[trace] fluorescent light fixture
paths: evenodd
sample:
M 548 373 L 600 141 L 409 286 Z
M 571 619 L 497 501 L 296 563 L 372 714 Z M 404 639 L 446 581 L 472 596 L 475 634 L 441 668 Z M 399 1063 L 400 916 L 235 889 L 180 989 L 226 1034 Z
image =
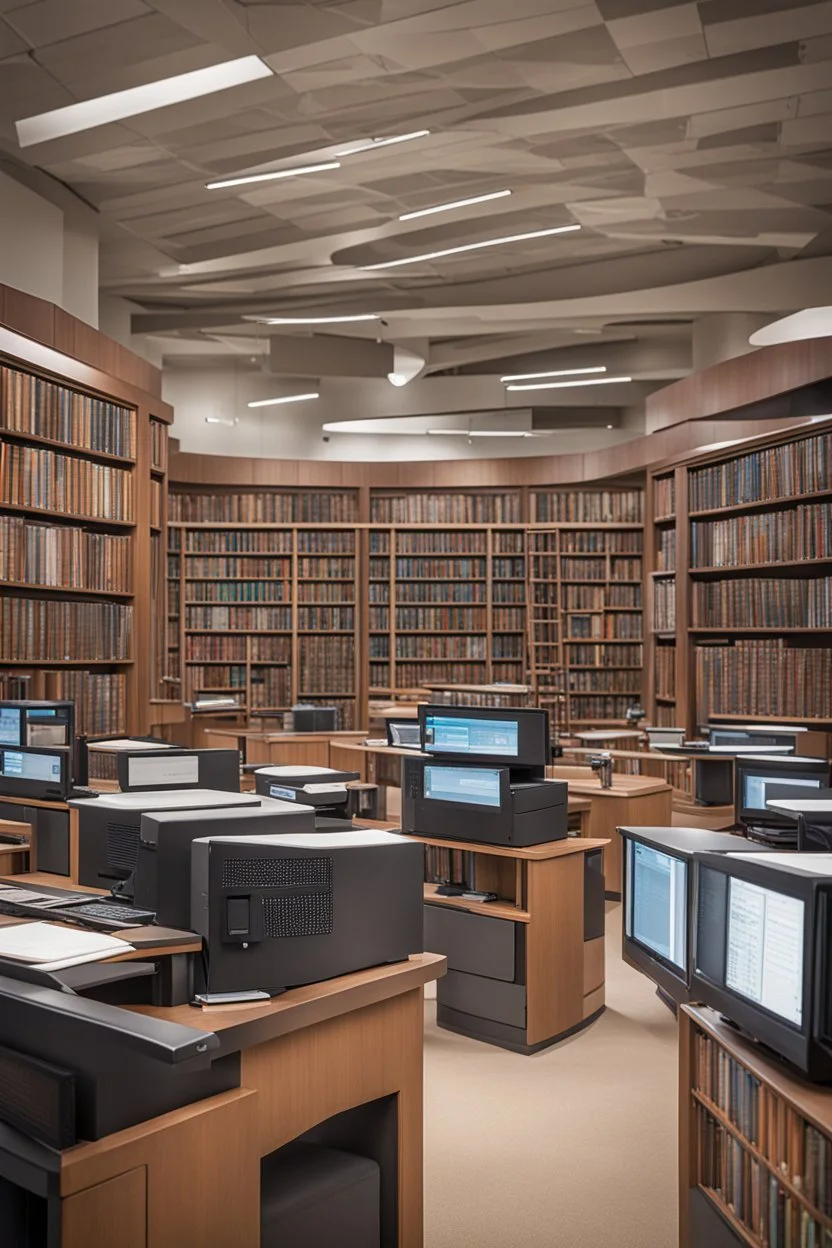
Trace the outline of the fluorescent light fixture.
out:
M 382 138 L 375 138 L 367 140 L 359 140 L 343 149 L 336 152 L 336 156 L 348 156 L 362 152 L 385 147 L 429 136 L 431 131 L 424 129 L 397 136 Z
M 225 419 L 213 417 L 205 417 L 205 423 L 213 425 L 221 425 L 232 428 L 238 423 L 238 419 Z
M 560 377 L 566 377 L 590 374 L 601 374 L 606 373 L 606 366 L 596 366 L 583 368 L 559 370 L 535 373 L 502 376 L 500 380 L 505 383 L 510 382 Z
M 446 429 L 429 429 L 427 434 L 435 436 L 462 436 L 470 438 L 530 438 L 536 435 L 530 431 L 514 430 L 493 431 L 481 430 Z
M 205 184 L 206 189 L 221 189 L 249 184 L 268 182 L 316 173 L 341 168 L 339 161 L 329 161 L 311 165 L 295 167 L 266 173 L 249 175 L 242 175 Z
M 343 324 L 376 321 L 380 319 L 379 314 L 356 314 L 358 315 L 294 317 L 264 317 L 246 316 L 242 319 L 270 325 L 318 325 Z
M 628 376 L 618 376 L 614 377 L 589 378 L 570 381 L 550 382 L 527 384 L 512 384 L 507 386 L 508 391 L 520 391 L 543 390 L 611 384 L 622 384 L 631 382 L 632 378 Z
M 579 231 L 581 227 L 578 223 L 564 226 L 506 236 L 481 242 L 462 245 L 446 249 L 360 267 L 364 272 L 402 266 L 446 257 L 452 255 L 550 236 Z
M 252 55 L 225 62 L 214 66 L 189 72 L 66 106 L 16 122 L 18 143 L 23 148 L 123 120 L 127 118 L 197 98 L 273 75 L 272 71 L 259 57 Z
M 507 197 L 512 194 L 511 190 L 505 189 L 499 191 L 440 204 L 425 209 L 408 212 L 399 216 L 399 221 L 406 221 L 499 199 Z
M 318 399 L 319 395 L 318 391 L 307 393 L 271 398 L 249 402 L 247 405 L 250 408 L 259 408 Z
M 752 333 L 749 338 L 749 345 L 756 347 L 775 345 L 783 343 L 823 337 L 832 336 L 832 305 L 805 309 L 780 319 Z

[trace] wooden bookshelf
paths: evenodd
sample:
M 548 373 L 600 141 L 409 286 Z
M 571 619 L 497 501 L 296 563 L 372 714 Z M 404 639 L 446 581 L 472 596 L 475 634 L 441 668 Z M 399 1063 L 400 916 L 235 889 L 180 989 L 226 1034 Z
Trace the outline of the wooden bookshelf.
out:
M 647 635 L 647 711 L 653 724 L 677 724 L 690 734 L 707 724 L 708 717 L 832 726 L 832 421 L 825 420 L 744 441 L 732 447 L 661 466 L 648 474 L 647 494 L 652 503 L 653 524 L 648 527 L 648 588 L 650 629 Z M 674 482 L 674 514 L 662 514 L 671 478 Z M 675 546 L 675 577 L 667 576 L 664 563 Z
M 0 695 L 13 697 L 67 698 L 76 702 L 76 726 L 90 734 L 145 731 L 150 718 L 150 699 L 158 696 L 164 664 L 166 611 L 159 609 L 159 592 L 164 590 L 160 552 L 164 551 L 166 446 L 172 410 L 139 382 L 158 391 L 158 375 L 88 327 L 84 327 L 85 355 L 113 369 L 106 372 L 52 346 L 58 317 L 80 342 L 79 323 L 41 302 L 2 288 L 9 324 L 9 300 L 26 321 L 26 336 L 0 327 Z
M 808 1083 L 723 1022 L 714 1010 L 684 1005 L 679 1014 L 679 1178 L 680 1248 L 731 1248 L 735 1245 L 763 1248 L 770 1244 L 820 1245 L 832 1239 L 832 1194 L 826 1180 L 832 1155 L 832 1091 Z

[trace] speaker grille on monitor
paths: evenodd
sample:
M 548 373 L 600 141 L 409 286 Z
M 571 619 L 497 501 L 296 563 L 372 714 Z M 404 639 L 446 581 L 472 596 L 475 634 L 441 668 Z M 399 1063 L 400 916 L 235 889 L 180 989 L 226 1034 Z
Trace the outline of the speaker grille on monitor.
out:
M 270 938 L 301 937 L 331 934 L 333 921 L 332 892 L 320 892 L 263 898 L 265 936 Z
M 76 1143 L 75 1105 L 75 1086 L 73 1073 L 8 1048 L 0 1047 L 0 1120 L 5 1122 L 57 1149 L 68 1148 Z
M 332 888 L 332 859 L 328 857 L 303 857 L 281 858 L 270 856 L 259 858 L 228 858 L 223 861 L 222 888 L 264 888 L 310 886 Z
M 136 866 L 139 842 L 139 833 L 137 828 L 133 825 L 110 821 L 107 827 L 107 857 L 109 866 L 115 870 L 134 871 Z

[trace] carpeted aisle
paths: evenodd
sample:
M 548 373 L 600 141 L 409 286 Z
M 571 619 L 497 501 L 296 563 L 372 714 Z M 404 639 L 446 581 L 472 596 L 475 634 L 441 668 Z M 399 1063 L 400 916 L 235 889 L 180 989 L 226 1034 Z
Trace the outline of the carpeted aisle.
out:
M 426 1248 L 674 1248 L 676 1241 L 676 1024 L 671 1014 L 657 999 L 649 981 L 623 964 L 620 957 L 620 906 L 607 906 L 607 1010 L 586 1032 L 534 1057 L 522 1057 L 436 1029 L 434 1001 L 426 1001 L 425 1080 Z

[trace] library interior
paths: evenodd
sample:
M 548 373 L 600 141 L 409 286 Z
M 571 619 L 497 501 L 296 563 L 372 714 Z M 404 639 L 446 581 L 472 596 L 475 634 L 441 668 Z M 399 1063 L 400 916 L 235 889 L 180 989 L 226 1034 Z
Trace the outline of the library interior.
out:
M 0 1244 L 9 1248 L 766 1248 L 832 1248 L 832 306 L 832 2 L 820 0 L 0 0 Z

